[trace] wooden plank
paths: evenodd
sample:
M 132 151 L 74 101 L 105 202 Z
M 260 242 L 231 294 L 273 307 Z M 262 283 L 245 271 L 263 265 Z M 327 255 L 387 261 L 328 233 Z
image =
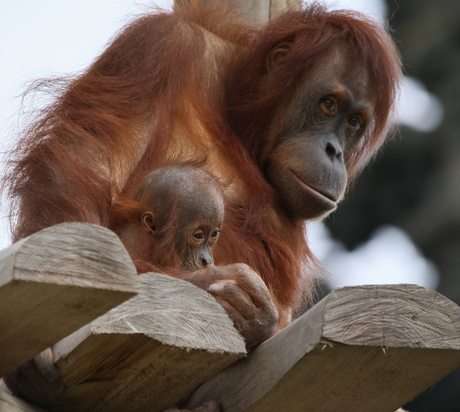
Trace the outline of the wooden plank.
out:
M 309 410 L 320 411 L 342 410 L 365 411 L 393 411 L 439 380 L 460 365 L 460 307 L 436 292 L 413 285 L 388 285 L 345 288 L 334 291 L 287 328 L 261 345 L 248 357 L 223 373 L 211 379 L 199 388 L 189 402 L 187 407 L 195 407 L 212 398 L 221 404 L 223 412 L 256 411 L 273 412 L 283 410 L 292 412 Z
M 254 0 L 250 1 L 246 0 L 226 0 L 226 2 L 236 7 L 242 17 L 244 17 L 247 22 L 255 27 L 262 26 L 269 21 L 270 13 L 270 0 Z M 223 0 L 216 0 L 220 2 Z
M 296 7 L 300 7 L 304 1 L 300 0 L 271 0 L 270 3 L 270 7 L 269 16 L 270 20 L 277 17 L 278 16 L 284 11 L 289 8 Z
M 211 6 L 216 3 L 225 3 L 231 7 L 249 24 L 258 27 L 262 26 L 269 21 L 270 13 L 270 4 L 271 0 L 250 0 L 252 1 L 244 0 L 202 0 L 203 4 L 208 4 Z M 175 0 L 175 4 L 187 3 L 189 0 Z
M 210 294 L 187 282 L 164 275 L 149 273 L 140 276 L 141 290 L 139 295 L 109 312 L 89 325 L 55 345 L 52 349 L 58 367 L 68 388 L 65 393 L 41 406 L 51 411 L 147 411 L 152 412 L 161 411 L 188 394 L 200 384 L 214 374 L 246 354 L 244 340 L 235 330 L 232 322 L 225 311 Z
M 138 278 L 135 267 L 126 250 L 117 236 L 107 229 L 94 225 L 79 223 L 66 223 L 48 228 L 20 241 L 8 248 L 0 252 L 0 376 L 17 367 L 58 341 L 136 294 L 138 288 Z
M 250 0 L 252 1 L 244 0 L 203 0 L 203 3 L 211 5 L 216 2 L 220 3 L 225 2 L 236 10 L 244 19 L 247 23 L 255 27 L 260 27 L 266 24 L 271 19 L 275 18 L 288 8 L 293 7 L 298 7 L 302 5 L 302 0 Z M 175 3 L 182 3 L 187 2 L 187 0 L 175 0 Z
M 44 410 L 36 406 L 30 404 L 9 394 L 5 392 L 0 389 L 0 412 L 45 412 Z

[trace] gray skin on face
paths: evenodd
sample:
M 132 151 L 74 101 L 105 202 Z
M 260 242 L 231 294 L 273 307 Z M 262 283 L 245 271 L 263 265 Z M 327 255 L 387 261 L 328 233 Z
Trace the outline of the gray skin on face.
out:
M 345 161 L 359 143 L 372 119 L 375 106 L 375 95 L 367 69 L 359 65 L 353 65 L 353 60 L 348 55 L 347 47 L 336 47 L 325 58 L 324 62 L 307 77 L 294 98 L 284 119 L 282 129 L 278 136 L 272 136 L 273 148 L 267 156 L 263 168 L 268 181 L 274 186 L 281 199 L 286 210 L 295 218 L 304 219 L 322 218 L 334 210 L 343 197 L 347 184 L 347 173 Z
M 174 241 L 174 246 L 180 261 L 180 269 L 187 270 L 193 270 L 205 267 L 213 264 L 212 248 L 217 240 L 222 227 L 224 214 L 224 204 L 221 192 L 215 180 L 200 169 L 188 166 L 175 166 L 156 170 L 148 175 L 140 191 L 139 196 L 143 203 L 151 206 L 151 210 L 144 213 L 142 217 L 142 226 L 155 237 L 159 235 L 159 229 L 166 219 L 172 208 L 176 209 L 176 219 L 174 227 L 170 230 L 175 230 Z

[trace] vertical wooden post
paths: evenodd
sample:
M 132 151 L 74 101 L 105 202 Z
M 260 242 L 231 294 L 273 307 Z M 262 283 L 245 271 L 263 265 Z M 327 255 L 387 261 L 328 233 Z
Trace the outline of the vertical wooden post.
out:
M 272 0 L 270 1 L 270 5 L 269 18 L 270 20 L 276 17 L 289 7 L 300 7 L 302 4 L 302 0 Z
M 262 26 L 268 22 L 271 19 L 279 15 L 284 10 L 289 7 L 295 7 L 302 4 L 302 0 L 201 0 L 205 4 L 211 4 L 214 2 L 225 2 L 233 7 L 235 7 L 243 18 L 245 18 L 246 22 L 256 27 Z M 176 3 L 186 2 L 188 0 L 175 0 Z

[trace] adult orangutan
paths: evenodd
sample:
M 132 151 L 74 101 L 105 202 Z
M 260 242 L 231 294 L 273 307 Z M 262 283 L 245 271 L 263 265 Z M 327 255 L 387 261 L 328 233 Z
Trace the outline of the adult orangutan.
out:
M 152 170 L 172 163 L 197 162 L 224 184 L 225 230 L 214 250 L 215 266 L 200 269 L 180 276 L 213 293 L 230 314 L 250 348 L 290 322 L 291 309 L 296 306 L 306 281 L 303 271 L 313 260 L 305 239 L 304 224 L 305 220 L 322 218 L 335 209 L 345 192 L 348 182 L 354 178 L 385 140 L 393 111 L 401 74 L 398 54 L 389 36 L 378 24 L 355 12 L 329 11 L 317 4 L 287 11 L 259 31 L 238 23 L 233 16 L 221 10 L 202 9 L 192 1 L 168 13 L 147 14 L 126 27 L 111 44 L 81 76 L 69 81 L 55 101 L 26 133 L 15 152 L 13 168 L 5 180 L 17 215 L 12 232 L 15 241 L 53 224 L 69 221 L 81 221 L 108 226 L 113 200 L 117 194 L 137 185 Z
M 109 228 L 116 232 L 125 245 L 139 272 L 166 270 L 183 270 L 190 271 L 206 267 L 213 264 L 212 248 L 217 241 L 222 228 L 224 213 L 224 205 L 219 186 L 215 180 L 198 168 L 187 166 L 172 166 L 159 169 L 149 173 L 131 198 L 120 198 L 112 204 Z

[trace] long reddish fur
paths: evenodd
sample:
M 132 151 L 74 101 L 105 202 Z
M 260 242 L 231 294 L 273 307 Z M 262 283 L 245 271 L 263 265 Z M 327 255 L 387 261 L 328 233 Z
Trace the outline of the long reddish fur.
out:
M 304 77 L 319 64 L 332 46 L 340 42 L 349 46 L 356 61 L 365 64 L 375 80 L 377 102 L 374 121 L 358 150 L 346 160 L 350 177 L 355 176 L 383 143 L 389 127 L 400 76 L 399 57 L 388 35 L 377 24 L 351 12 L 329 12 L 318 4 L 287 12 L 259 32 L 235 21 L 227 11 L 202 9 L 191 1 L 188 7 L 177 8 L 173 13 L 157 13 L 141 17 L 125 28 L 101 56 L 80 76 L 66 82 L 55 101 L 29 129 L 19 143 L 12 159 L 12 169 L 5 179 L 14 210 L 13 241 L 60 222 L 81 221 L 108 226 L 112 201 L 118 194 L 136 186 L 146 173 L 170 162 L 172 141 L 177 142 L 177 130 L 186 130 L 180 137 L 185 147 L 194 147 L 197 153 L 209 153 L 199 160 L 212 171 L 211 160 L 223 161 L 231 170 L 232 180 L 245 194 L 236 198 L 227 193 L 224 230 L 215 248 L 216 265 L 245 262 L 261 275 L 281 308 L 291 307 L 299 296 L 298 291 L 309 289 L 299 283 L 305 281 L 302 270 L 314 260 L 306 242 L 303 222 L 295 219 L 284 212 L 273 189 L 266 181 L 259 168 L 264 166 L 261 155 L 274 143 L 266 140 L 271 120 L 282 101 L 285 108 L 296 92 Z M 265 73 L 267 52 L 284 40 L 294 43 L 278 82 L 269 94 L 262 93 L 257 84 Z M 207 65 L 206 40 L 200 25 L 237 46 L 226 51 L 230 56 L 220 72 L 219 66 Z M 193 160 L 194 154 L 176 152 L 174 163 Z

